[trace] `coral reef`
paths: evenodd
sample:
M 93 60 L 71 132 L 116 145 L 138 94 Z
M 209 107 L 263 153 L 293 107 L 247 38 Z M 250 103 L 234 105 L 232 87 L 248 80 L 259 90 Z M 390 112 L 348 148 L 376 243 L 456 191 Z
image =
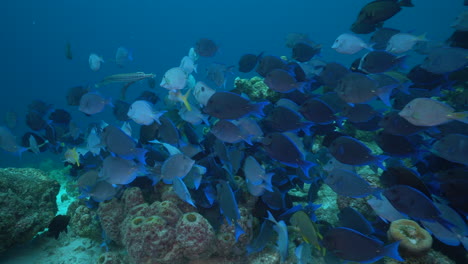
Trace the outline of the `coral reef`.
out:
M 70 206 L 67 215 L 71 215 L 70 223 L 69 225 L 73 233 L 81 237 L 84 237 L 99 241 L 101 240 L 101 234 L 102 230 L 99 223 L 96 212 L 90 209 L 84 205 L 79 205 L 77 206 Z
M 128 263 L 128 260 L 126 260 L 123 255 L 116 252 L 105 252 L 99 256 L 96 262 L 96 264 L 124 264 Z
M 24 243 L 29 241 L 40 231 L 44 230 L 55 216 L 58 210 L 56 202 L 56 197 L 59 191 L 60 187 L 58 182 L 49 178 L 45 173 L 39 170 L 30 168 L 5 168 L 0 170 L 0 228 L 2 231 L 2 236 L 0 242 L 0 253 L 15 245 Z
M 98 210 L 98 214 L 102 227 L 105 232 L 107 237 L 111 240 L 121 245 L 121 240 L 120 225 L 124 218 L 123 209 L 123 204 L 116 199 L 112 199 L 112 200 L 100 203 Z
M 273 103 L 279 100 L 281 97 L 280 93 L 278 93 L 268 88 L 268 86 L 263 82 L 263 78 L 256 76 L 250 79 L 242 79 L 238 77 L 234 80 L 234 85 L 235 87 L 234 92 L 243 93 L 247 95 L 251 100 L 256 101 L 263 101 L 268 100 Z
M 161 188 L 162 196 L 168 200 L 154 202 L 150 204 L 146 203 L 140 189 L 134 187 L 126 190 L 120 200 L 115 198 L 107 202 L 100 203 L 98 212 L 102 227 L 109 238 L 125 248 L 128 253 L 130 263 L 152 263 L 156 264 L 175 263 L 185 263 L 192 260 L 201 259 L 206 259 L 216 252 L 215 241 L 215 231 L 208 221 L 200 214 L 194 212 L 195 208 L 191 206 L 187 207 L 174 197 L 172 188 Z M 192 211 L 183 214 L 186 209 Z
M 230 226 L 225 219 L 223 223 L 219 229 L 216 236 L 217 254 L 224 256 L 237 256 L 242 255 L 246 253 L 246 247 L 250 241 L 252 237 L 253 233 L 252 226 L 253 228 L 253 218 L 248 209 L 240 206 L 239 210 L 241 218 L 236 222 L 242 229 L 245 232 L 239 236 L 237 242 L 235 236 L 235 227 L 232 222 Z
M 184 256 L 189 259 L 205 259 L 214 253 L 215 232 L 209 222 L 200 214 L 191 212 L 183 215 L 179 220 L 176 227 L 176 231 L 177 235 L 176 240 L 180 245 Z
M 419 226 L 415 221 L 405 219 L 401 219 L 393 222 L 391 224 L 387 234 L 389 241 L 401 241 L 399 247 L 399 251 L 402 256 L 411 257 L 419 257 L 424 255 L 431 249 L 432 245 L 432 236 L 424 229 Z
M 421 257 L 411 257 L 405 258 L 405 262 L 400 262 L 396 260 L 389 258 L 385 258 L 384 261 L 385 264 L 397 264 L 401 263 L 410 264 L 456 264 L 456 262 L 450 259 L 446 256 L 439 252 L 434 250 L 430 250 L 427 254 Z

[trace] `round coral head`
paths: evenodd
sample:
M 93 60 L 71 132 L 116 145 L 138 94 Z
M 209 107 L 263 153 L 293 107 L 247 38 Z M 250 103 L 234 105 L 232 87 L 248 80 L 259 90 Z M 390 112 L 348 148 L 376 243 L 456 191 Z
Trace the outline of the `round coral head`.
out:
M 421 227 L 414 221 L 406 219 L 401 219 L 392 222 L 388 231 L 387 232 L 388 239 L 393 242 L 394 241 L 401 241 L 399 247 L 399 251 L 403 256 L 414 257 L 421 256 L 427 253 L 431 249 L 432 245 L 432 236 L 426 230 Z

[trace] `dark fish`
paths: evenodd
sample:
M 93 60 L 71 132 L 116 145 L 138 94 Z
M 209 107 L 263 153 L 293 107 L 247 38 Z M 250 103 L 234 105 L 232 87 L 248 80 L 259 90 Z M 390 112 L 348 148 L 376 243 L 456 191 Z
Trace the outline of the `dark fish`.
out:
M 379 147 L 383 150 L 386 155 L 397 157 L 406 157 L 414 155 L 417 155 L 418 151 L 417 146 L 410 141 L 407 137 L 389 134 L 382 131 L 375 136 L 375 141 Z
M 339 220 L 341 225 L 344 227 L 355 230 L 365 235 L 370 235 L 374 233 L 375 231 L 374 229 L 367 219 L 360 213 L 356 210 L 350 207 L 346 207 L 342 209 L 341 209 L 339 214 L 338 215 Z
M 261 226 L 260 229 L 259 233 L 250 243 L 247 247 L 247 250 L 248 254 L 261 251 L 267 244 L 270 240 L 274 231 L 273 228 L 273 223 L 270 221 L 264 221 Z
M 252 143 L 248 134 L 239 127 L 230 121 L 226 120 L 220 120 L 212 126 L 210 132 L 214 134 L 218 139 L 224 142 L 233 144 L 238 143 L 242 141 L 244 141 L 250 145 L 252 145 Z
M 384 168 L 382 161 L 387 157 L 383 156 L 376 156 L 372 155 L 371 151 L 368 147 L 358 140 L 354 138 L 347 136 L 342 136 L 335 139 L 330 145 L 329 150 L 332 156 L 342 163 L 352 165 L 367 165 L 373 163 L 377 165 L 382 168 Z
M 305 72 L 299 64 L 300 63 L 294 62 L 289 62 L 287 65 L 290 71 L 294 76 L 297 82 L 306 82 L 307 80 L 306 74 Z M 318 87 L 317 88 L 318 90 Z
M 319 45 L 313 46 L 307 43 L 302 42 L 298 42 L 296 43 L 295 43 L 292 49 L 292 58 L 300 62 L 304 62 L 308 61 L 314 56 L 320 53 L 321 47 L 321 45 Z
M 444 137 L 438 141 L 432 146 L 431 151 L 438 156 L 449 161 L 466 165 L 468 165 L 468 135 L 458 134 L 449 134 Z
M 238 119 L 245 116 L 249 114 L 261 117 L 265 114 L 263 112 L 263 107 L 270 103 L 268 102 L 252 103 L 247 99 L 237 94 L 229 92 L 215 92 L 209 99 L 205 108 L 203 108 L 203 112 L 211 116 L 221 119 L 227 119 L 231 120 Z
M 53 236 L 57 240 L 61 232 L 63 232 L 67 233 L 67 227 L 69 223 L 71 217 L 67 215 L 58 215 L 53 218 L 48 227 L 48 236 Z
M 353 32 L 357 34 L 368 34 L 374 32 L 377 28 L 381 27 L 383 23 L 374 24 L 362 23 L 354 22 L 356 23 L 353 23 L 350 29 Z
M 256 69 L 256 71 L 260 76 L 265 77 L 266 77 L 269 72 L 275 69 L 289 70 L 288 69 L 286 62 L 280 58 L 276 56 L 272 56 L 268 55 L 269 56 L 264 56 L 260 59 Z
M 404 185 L 396 185 L 391 187 L 384 190 L 383 194 L 395 208 L 400 212 L 407 215 L 415 220 L 419 220 L 436 221 L 446 226 L 450 226 L 450 224 L 445 220 L 441 218 L 441 213 L 438 209 L 428 197 L 418 190 L 408 186 Z
M 135 101 L 140 100 L 144 100 L 149 102 L 154 105 L 161 99 L 154 93 L 149 91 L 143 91 L 135 100 Z
M 336 113 L 328 104 L 321 100 L 315 98 L 311 98 L 305 102 L 300 106 L 299 111 L 304 117 L 304 118 L 317 124 L 329 124 L 337 120 L 335 113 Z
M 111 100 L 105 98 L 99 94 L 94 92 L 88 92 L 81 97 L 79 106 L 78 110 L 89 116 L 99 113 L 103 111 L 106 105 L 112 106 Z
M 338 227 L 331 230 L 326 233 L 323 239 L 324 246 L 331 252 L 343 260 L 360 262 L 363 263 L 372 263 L 377 261 L 386 256 L 400 261 L 404 261 L 400 256 L 398 252 L 398 248 L 400 241 L 395 242 L 384 247 L 384 243 L 374 238 L 369 237 L 354 230 L 342 227 Z
M 161 124 L 158 131 L 160 131 L 158 135 L 161 140 L 166 143 L 170 144 L 174 146 L 179 146 L 180 142 L 180 135 L 179 131 L 172 121 L 172 120 L 167 117 L 164 115 L 160 117 L 160 122 Z
M 76 183 L 77 186 L 80 191 L 85 191 L 90 190 L 97 182 L 99 178 L 99 171 L 95 170 L 90 170 L 83 174 L 79 177 Z
M 189 123 L 188 122 L 184 122 L 182 129 L 183 133 L 187 139 L 190 144 L 194 145 L 198 145 L 200 144 L 200 140 L 198 135 L 195 131 L 194 127 Z
M 273 69 L 265 76 L 264 82 L 269 88 L 277 92 L 284 93 L 288 93 L 294 90 L 298 90 L 303 92 L 304 88 L 304 83 L 298 82 L 294 76 L 288 71 L 281 69 Z
M 394 68 L 400 66 L 404 63 L 406 56 L 397 56 L 392 54 L 385 51 L 371 51 L 363 56 L 360 62 L 358 69 L 363 71 L 367 73 L 380 73 L 392 70 Z
M 153 124 L 147 125 L 141 125 L 140 127 L 139 142 L 143 144 L 148 144 L 148 142 L 153 140 L 157 139 L 158 135 L 158 131 L 160 126 L 161 125 L 156 122 L 151 123 Z
M 339 97 L 349 104 L 355 104 L 366 103 L 378 97 L 387 105 L 390 106 L 390 94 L 395 87 L 394 85 L 381 87 L 379 86 L 378 82 L 361 73 L 352 72 L 345 76 L 339 81 L 337 86 L 335 89 Z
M 324 85 L 333 89 L 338 85 L 338 81 L 349 73 L 350 73 L 350 70 L 341 64 L 333 62 L 326 64 L 322 71 L 319 75 L 317 79 Z
M 136 159 L 143 163 L 145 162 L 144 156 L 147 151 L 141 148 L 137 148 L 137 143 L 133 139 L 120 129 L 112 125 L 107 125 L 103 130 L 101 134 L 101 141 L 102 145 L 106 147 L 108 151 L 109 151 L 125 159 Z
M 379 124 L 382 119 L 382 117 L 381 115 L 377 115 L 365 122 L 358 123 L 354 123 L 350 122 L 350 123 L 354 128 L 358 130 L 369 131 L 375 131 L 379 129 L 381 129 L 380 128 Z
M 379 126 L 383 128 L 385 132 L 389 134 L 403 136 L 407 136 L 415 134 L 419 132 L 427 129 L 427 127 L 421 126 L 416 126 L 410 123 L 405 119 L 403 117 L 399 116 L 398 111 L 393 111 L 386 114 L 379 123 Z
M 73 58 L 71 46 L 71 44 L 68 40 L 65 45 L 65 55 L 68 60 L 72 60 Z
M 422 88 L 430 90 L 434 89 L 439 86 L 445 82 L 445 78 L 444 75 L 432 73 L 422 68 L 421 65 L 416 65 L 418 66 L 413 67 L 407 75 L 407 76 L 413 83 L 413 87 Z
M 57 124 L 63 124 L 67 125 L 70 123 L 71 119 L 71 114 L 66 111 L 62 109 L 55 109 L 49 116 L 49 120 Z
M 462 48 L 448 47 L 443 47 L 441 48 L 437 48 L 430 52 L 421 65 L 421 69 L 422 68 L 432 73 L 437 74 L 443 74 L 453 72 L 460 69 L 465 68 L 468 64 L 468 50 Z
M 67 103 L 68 105 L 73 106 L 78 106 L 83 95 L 89 92 L 88 87 L 78 86 L 77 87 L 73 87 L 68 89 L 66 97 Z
M 241 57 L 238 63 L 238 69 L 240 72 L 247 73 L 253 70 L 257 64 L 257 63 L 261 58 L 263 54 L 263 52 L 258 55 L 250 54 L 246 54 Z
M 37 112 L 33 111 L 31 111 L 27 113 L 26 118 L 26 123 L 28 127 L 35 131 L 38 131 L 43 129 L 47 126 L 47 122 L 44 120 L 42 115 Z
M 347 118 L 347 120 L 353 123 L 359 123 L 366 122 L 378 115 L 380 113 L 373 109 L 373 107 L 367 104 L 357 104 L 353 106 L 347 105 L 345 106 L 342 112 L 340 112 L 341 115 Z
M 377 0 L 369 3 L 364 6 L 361 10 L 359 14 L 356 22 L 358 23 L 373 24 L 377 24 L 385 21 L 389 19 L 401 11 L 401 6 L 413 6 L 410 0 L 394 1 L 396 0 Z
M 365 180 L 357 174 L 351 171 L 339 169 L 334 170 L 329 172 L 324 181 L 329 187 L 339 195 L 354 198 L 360 198 L 365 197 L 369 195 L 373 195 L 378 196 L 381 190 L 377 188 L 373 187 Z
M 285 135 L 281 133 L 272 133 L 262 138 L 262 143 L 265 150 L 270 157 L 288 166 L 295 168 L 300 167 L 306 176 L 310 175 L 308 172 L 311 167 L 315 165 L 314 163 L 305 160 L 304 154 L 300 151 L 296 145 L 290 138 Z
M 228 182 L 224 181 L 220 181 L 216 186 L 217 194 L 217 200 L 219 204 L 221 212 L 226 218 L 226 219 L 229 224 L 233 223 L 235 227 L 236 231 L 236 242 L 240 235 L 244 232 L 237 222 L 240 218 L 240 214 L 237 202 L 233 192 Z
M 451 47 L 456 47 L 461 48 L 468 49 L 468 31 L 456 31 L 447 39 L 446 43 Z
M 370 43 L 373 43 L 372 48 L 375 50 L 384 50 L 387 48 L 387 44 L 390 38 L 394 35 L 401 32 L 400 31 L 400 30 L 389 28 L 380 28 L 372 35 L 370 39 Z
M 328 92 L 319 97 L 321 98 L 320 99 L 326 103 L 336 112 L 341 112 L 344 108 L 344 107 L 348 105 L 344 100 L 340 98 L 336 92 Z
M 40 100 L 33 100 L 28 106 L 28 112 L 34 112 L 41 116 L 42 117 L 46 115 L 53 107 L 51 104 L 48 104 Z
M 305 43 L 315 47 L 316 43 L 310 39 L 310 38 L 307 34 L 299 33 L 288 33 L 285 39 L 285 44 L 287 48 L 293 48 L 296 43 Z
M 126 102 L 121 100 L 118 100 L 113 103 L 114 104 L 113 113 L 117 120 L 122 121 L 127 121 L 130 119 L 127 114 L 129 110 L 130 106 L 130 104 Z
M 202 38 L 198 40 L 195 45 L 195 51 L 199 56 L 206 57 L 213 57 L 216 53 L 218 51 L 218 47 L 214 41 L 210 39 L 204 38 Z
M 98 183 L 93 187 L 89 193 L 90 197 L 95 201 L 97 202 L 101 202 L 106 201 L 111 199 L 116 195 L 118 190 L 121 187 L 115 187 L 111 184 L 106 181 L 98 181 Z
M 380 182 L 386 187 L 391 187 L 397 185 L 406 185 L 414 188 L 418 190 L 428 197 L 430 197 L 431 193 L 428 188 L 419 175 L 417 171 L 401 166 L 387 166 L 386 170 L 381 174 L 380 178 Z
M 297 132 L 302 129 L 306 134 L 309 134 L 310 127 L 314 124 L 310 122 L 303 122 L 302 119 L 303 119 L 301 115 L 295 111 L 283 106 L 277 106 L 271 111 L 269 113 L 263 121 L 263 123 L 267 128 L 277 132 L 286 132 L 290 131 L 293 132 Z
M 261 197 L 262 200 L 270 209 L 275 210 L 280 210 L 286 207 L 285 202 L 285 194 L 280 191 L 276 186 L 272 186 L 272 192 L 268 191 L 264 193 Z

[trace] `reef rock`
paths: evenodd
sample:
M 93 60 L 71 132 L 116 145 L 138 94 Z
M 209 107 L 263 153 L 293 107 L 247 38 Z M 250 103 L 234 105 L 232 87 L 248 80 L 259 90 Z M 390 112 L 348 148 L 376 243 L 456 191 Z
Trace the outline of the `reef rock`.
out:
M 56 197 L 59 191 L 60 187 L 58 182 L 49 178 L 43 171 L 30 168 L 8 168 L 4 169 L 0 169 L 0 230 L 2 230 L 0 238 L 0 253 L 16 245 L 28 242 L 40 231 L 44 230 L 55 216 L 58 210 L 56 202 Z

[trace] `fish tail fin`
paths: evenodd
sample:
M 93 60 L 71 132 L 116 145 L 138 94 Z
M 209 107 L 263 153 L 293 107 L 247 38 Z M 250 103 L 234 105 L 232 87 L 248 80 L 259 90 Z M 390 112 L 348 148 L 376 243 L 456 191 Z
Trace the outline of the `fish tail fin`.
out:
M 398 261 L 405 261 L 400 255 L 398 251 L 398 246 L 399 248 L 400 241 L 397 241 L 384 247 L 383 254 L 383 255 L 394 259 Z
M 400 68 L 407 69 L 409 68 L 407 64 L 406 65 L 406 60 L 408 56 L 409 55 L 401 55 L 403 56 L 399 56 L 395 58 L 395 65 Z
M 375 197 L 380 200 L 382 200 L 382 191 L 384 191 L 380 188 L 374 188 L 372 194 Z
M 461 242 L 465 249 L 466 250 L 468 251 L 468 237 L 462 237 L 461 239 L 460 237 L 460 242 Z
M 466 112 L 457 112 L 449 114 L 446 116 L 448 117 L 455 120 L 462 122 L 466 124 L 468 124 L 468 111 L 464 111 Z
M 235 239 L 237 243 L 239 237 L 241 237 L 239 236 L 245 233 L 245 232 L 240 225 L 236 222 L 235 224 L 234 222 L 235 228 Z
M 397 85 L 392 85 L 394 84 L 378 88 L 377 93 L 378 96 L 383 103 L 388 106 L 391 107 L 390 96 L 393 90 Z
M 133 49 L 130 49 L 127 56 L 128 61 L 133 61 L 134 60 L 133 53 Z
M 372 46 L 376 43 L 364 43 L 362 47 L 365 49 L 367 49 L 369 51 L 374 51 L 374 48 Z
M 271 181 L 273 176 L 274 176 L 275 173 L 269 173 L 265 174 L 265 176 L 264 181 L 266 185 L 270 186 L 272 185 Z
M 310 178 L 309 173 L 309 169 L 312 167 L 317 165 L 318 164 L 305 160 L 303 160 L 299 165 L 299 166 L 306 176 L 306 177 Z
M 387 159 L 389 158 L 389 156 L 383 155 L 378 155 L 377 157 L 376 155 L 375 165 L 379 167 L 380 168 L 385 171 L 386 169 L 386 168 L 383 162 Z
M 301 129 L 305 134 L 309 136 L 311 134 L 310 129 L 311 127 L 315 125 L 313 122 L 306 122 L 302 123 Z
M 142 164 L 146 165 L 146 161 L 145 156 L 148 151 L 146 149 L 142 148 L 136 148 L 135 151 L 135 159 L 136 159 Z
M 263 111 L 263 108 L 270 103 L 267 101 L 264 102 L 256 103 L 257 104 L 252 104 L 252 109 L 251 114 L 255 116 L 260 118 L 266 115 L 264 113 Z
M 427 36 L 426 38 L 427 34 L 426 32 L 418 36 L 416 36 L 416 37 L 418 41 L 428 41 Z
M 410 94 L 409 88 L 412 84 L 412 82 L 405 82 L 403 83 L 402 83 L 396 88 L 400 91 L 408 95 Z
M 192 108 L 189 102 L 188 103 L 188 98 L 192 89 L 191 87 L 185 94 L 180 96 L 180 99 L 183 103 L 187 109 L 188 111 L 192 111 Z
M 163 115 L 168 111 L 163 110 L 165 111 L 155 112 L 153 112 L 152 115 L 153 120 L 159 124 L 160 125 L 161 125 L 160 118 Z

